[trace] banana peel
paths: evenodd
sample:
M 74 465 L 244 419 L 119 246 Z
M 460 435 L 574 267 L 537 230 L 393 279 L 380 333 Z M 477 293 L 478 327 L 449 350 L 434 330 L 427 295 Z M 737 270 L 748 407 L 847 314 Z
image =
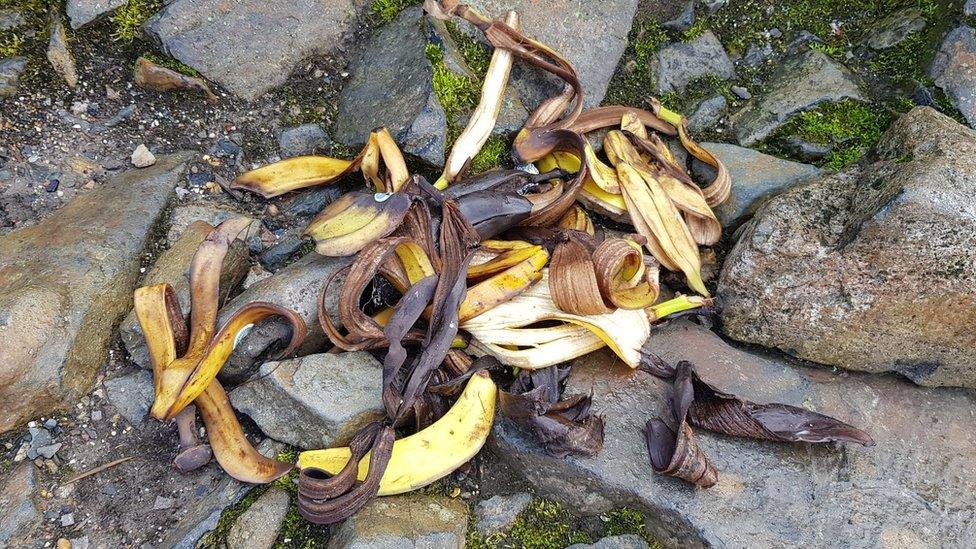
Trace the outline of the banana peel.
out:
M 441 418 L 425 429 L 396 441 L 393 445 L 392 455 L 380 482 L 378 495 L 382 496 L 400 494 L 422 488 L 449 474 L 475 456 L 485 443 L 494 419 L 497 393 L 497 387 L 486 371 L 482 370 L 472 375 L 460 397 Z M 317 469 L 333 475 L 338 474 L 347 464 L 353 455 L 349 447 L 306 451 L 299 454 L 298 467 L 303 470 Z M 358 464 L 358 479 L 365 480 L 369 465 L 369 453 Z

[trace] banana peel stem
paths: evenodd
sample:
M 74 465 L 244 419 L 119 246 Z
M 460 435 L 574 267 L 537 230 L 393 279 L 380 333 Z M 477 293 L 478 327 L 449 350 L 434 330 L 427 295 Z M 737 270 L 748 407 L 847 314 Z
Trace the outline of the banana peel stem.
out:
M 673 314 L 701 307 L 705 305 L 705 300 L 696 296 L 679 295 L 679 296 L 667 301 L 652 306 L 647 309 L 649 317 L 652 322 Z

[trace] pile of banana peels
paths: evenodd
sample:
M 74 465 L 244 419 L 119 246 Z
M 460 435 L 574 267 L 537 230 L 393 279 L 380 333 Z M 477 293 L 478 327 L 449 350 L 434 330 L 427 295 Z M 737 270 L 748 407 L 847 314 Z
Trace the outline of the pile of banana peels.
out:
M 494 49 L 477 110 L 456 141 L 440 178 L 432 184 L 409 170 L 399 148 L 385 127 L 371 131 L 361 152 L 351 161 L 314 155 L 290 158 L 240 175 L 232 186 L 268 198 L 319 185 L 327 185 L 360 171 L 367 188 L 342 195 L 315 217 L 304 233 L 316 242 L 316 252 L 328 256 L 354 256 L 350 265 L 320 283 L 318 319 L 337 352 L 367 350 L 382 358 L 382 402 L 386 417 L 359 430 L 345 447 L 301 452 L 298 461 L 299 509 L 308 520 L 318 523 L 341 522 L 378 496 L 413 491 L 449 474 L 478 454 L 491 429 L 497 408 L 556 456 L 597 454 L 603 446 L 603 419 L 592 413 L 590 396 L 562 394 L 570 360 L 606 346 L 625 364 L 673 382 L 672 409 L 648 422 L 645 432 L 651 469 L 708 488 L 718 475 L 694 440 L 693 426 L 731 435 L 777 441 L 874 443 L 866 433 L 827 416 L 780 404 L 755 405 L 704 383 L 687 362 L 671 368 L 644 347 L 654 323 L 686 314 L 703 314 L 713 310 L 701 273 L 699 246 L 717 243 L 722 229 L 711 208 L 729 198 L 731 183 L 727 169 L 688 135 L 686 120 L 651 98 L 646 109 L 607 106 L 583 112 L 581 84 L 572 65 L 547 46 L 522 34 L 514 11 L 496 21 L 455 0 L 427 1 L 424 8 L 436 18 L 461 18 L 481 30 Z M 162 420 L 201 413 L 216 460 L 233 478 L 266 484 L 292 471 L 295 466 L 261 456 L 247 440 L 216 374 L 249 327 L 271 316 L 285 319 L 292 330 L 282 357 L 300 346 L 307 329 L 300 315 L 271 303 L 252 302 L 217 329 L 220 262 L 245 223 L 234 219 L 217 226 L 197 252 L 191 264 L 192 302 L 188 326 L 172 289 L 165 284 L 139 288 L 134 299 L 154 364 L 156 398 L 151 414 Z M 493 132 L 512 65 L 515 60 L 540 68 L 565 82 L 562 92 L 538 105 L 514 140 L 512 154 L 518 168 L 467 176 L 468 166 Z M 716 168 L 716 178 L 700 188 L 676 160 L 661 136 L 675 136 L 691 155 Z M 660 301 L 660 268 L 682 274 L 690 293 Z M 632 234 L 597 230 L 587 210 L 633 227 Z M 326 312 L 326 296 L 339 295 L 338 319 Z M 601 147 L 592 143 L 596 131 L 606 131 Z

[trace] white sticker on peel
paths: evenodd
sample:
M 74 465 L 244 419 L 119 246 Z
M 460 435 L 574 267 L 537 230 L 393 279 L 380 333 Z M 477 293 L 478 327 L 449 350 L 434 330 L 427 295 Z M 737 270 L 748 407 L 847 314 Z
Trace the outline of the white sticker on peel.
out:
M 374 200 L 381 203 L 388 199 L 393 194 L 391 193 L 375 193 L 374 196 Z
M 234 340 L 233 349 L 236 349 L 239 344 L 250 332 L 253 329 L 254 325 L 253 323 L 245 326 L 238 332 Z

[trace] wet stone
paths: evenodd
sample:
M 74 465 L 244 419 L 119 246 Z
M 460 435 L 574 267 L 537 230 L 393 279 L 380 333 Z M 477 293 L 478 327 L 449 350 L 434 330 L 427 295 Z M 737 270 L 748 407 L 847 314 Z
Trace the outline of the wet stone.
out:
M 656 86 L 659 93 L 675 92 L 683 93 L 688 84 L 701 78 L 712 76 L 725 80 L 735 76 L 734 67 L 722 45 L 711 31 L 707 31 L 692 41 L 672 44 L 661 49 L 654 58 L 652 72 L 656 79 Z

